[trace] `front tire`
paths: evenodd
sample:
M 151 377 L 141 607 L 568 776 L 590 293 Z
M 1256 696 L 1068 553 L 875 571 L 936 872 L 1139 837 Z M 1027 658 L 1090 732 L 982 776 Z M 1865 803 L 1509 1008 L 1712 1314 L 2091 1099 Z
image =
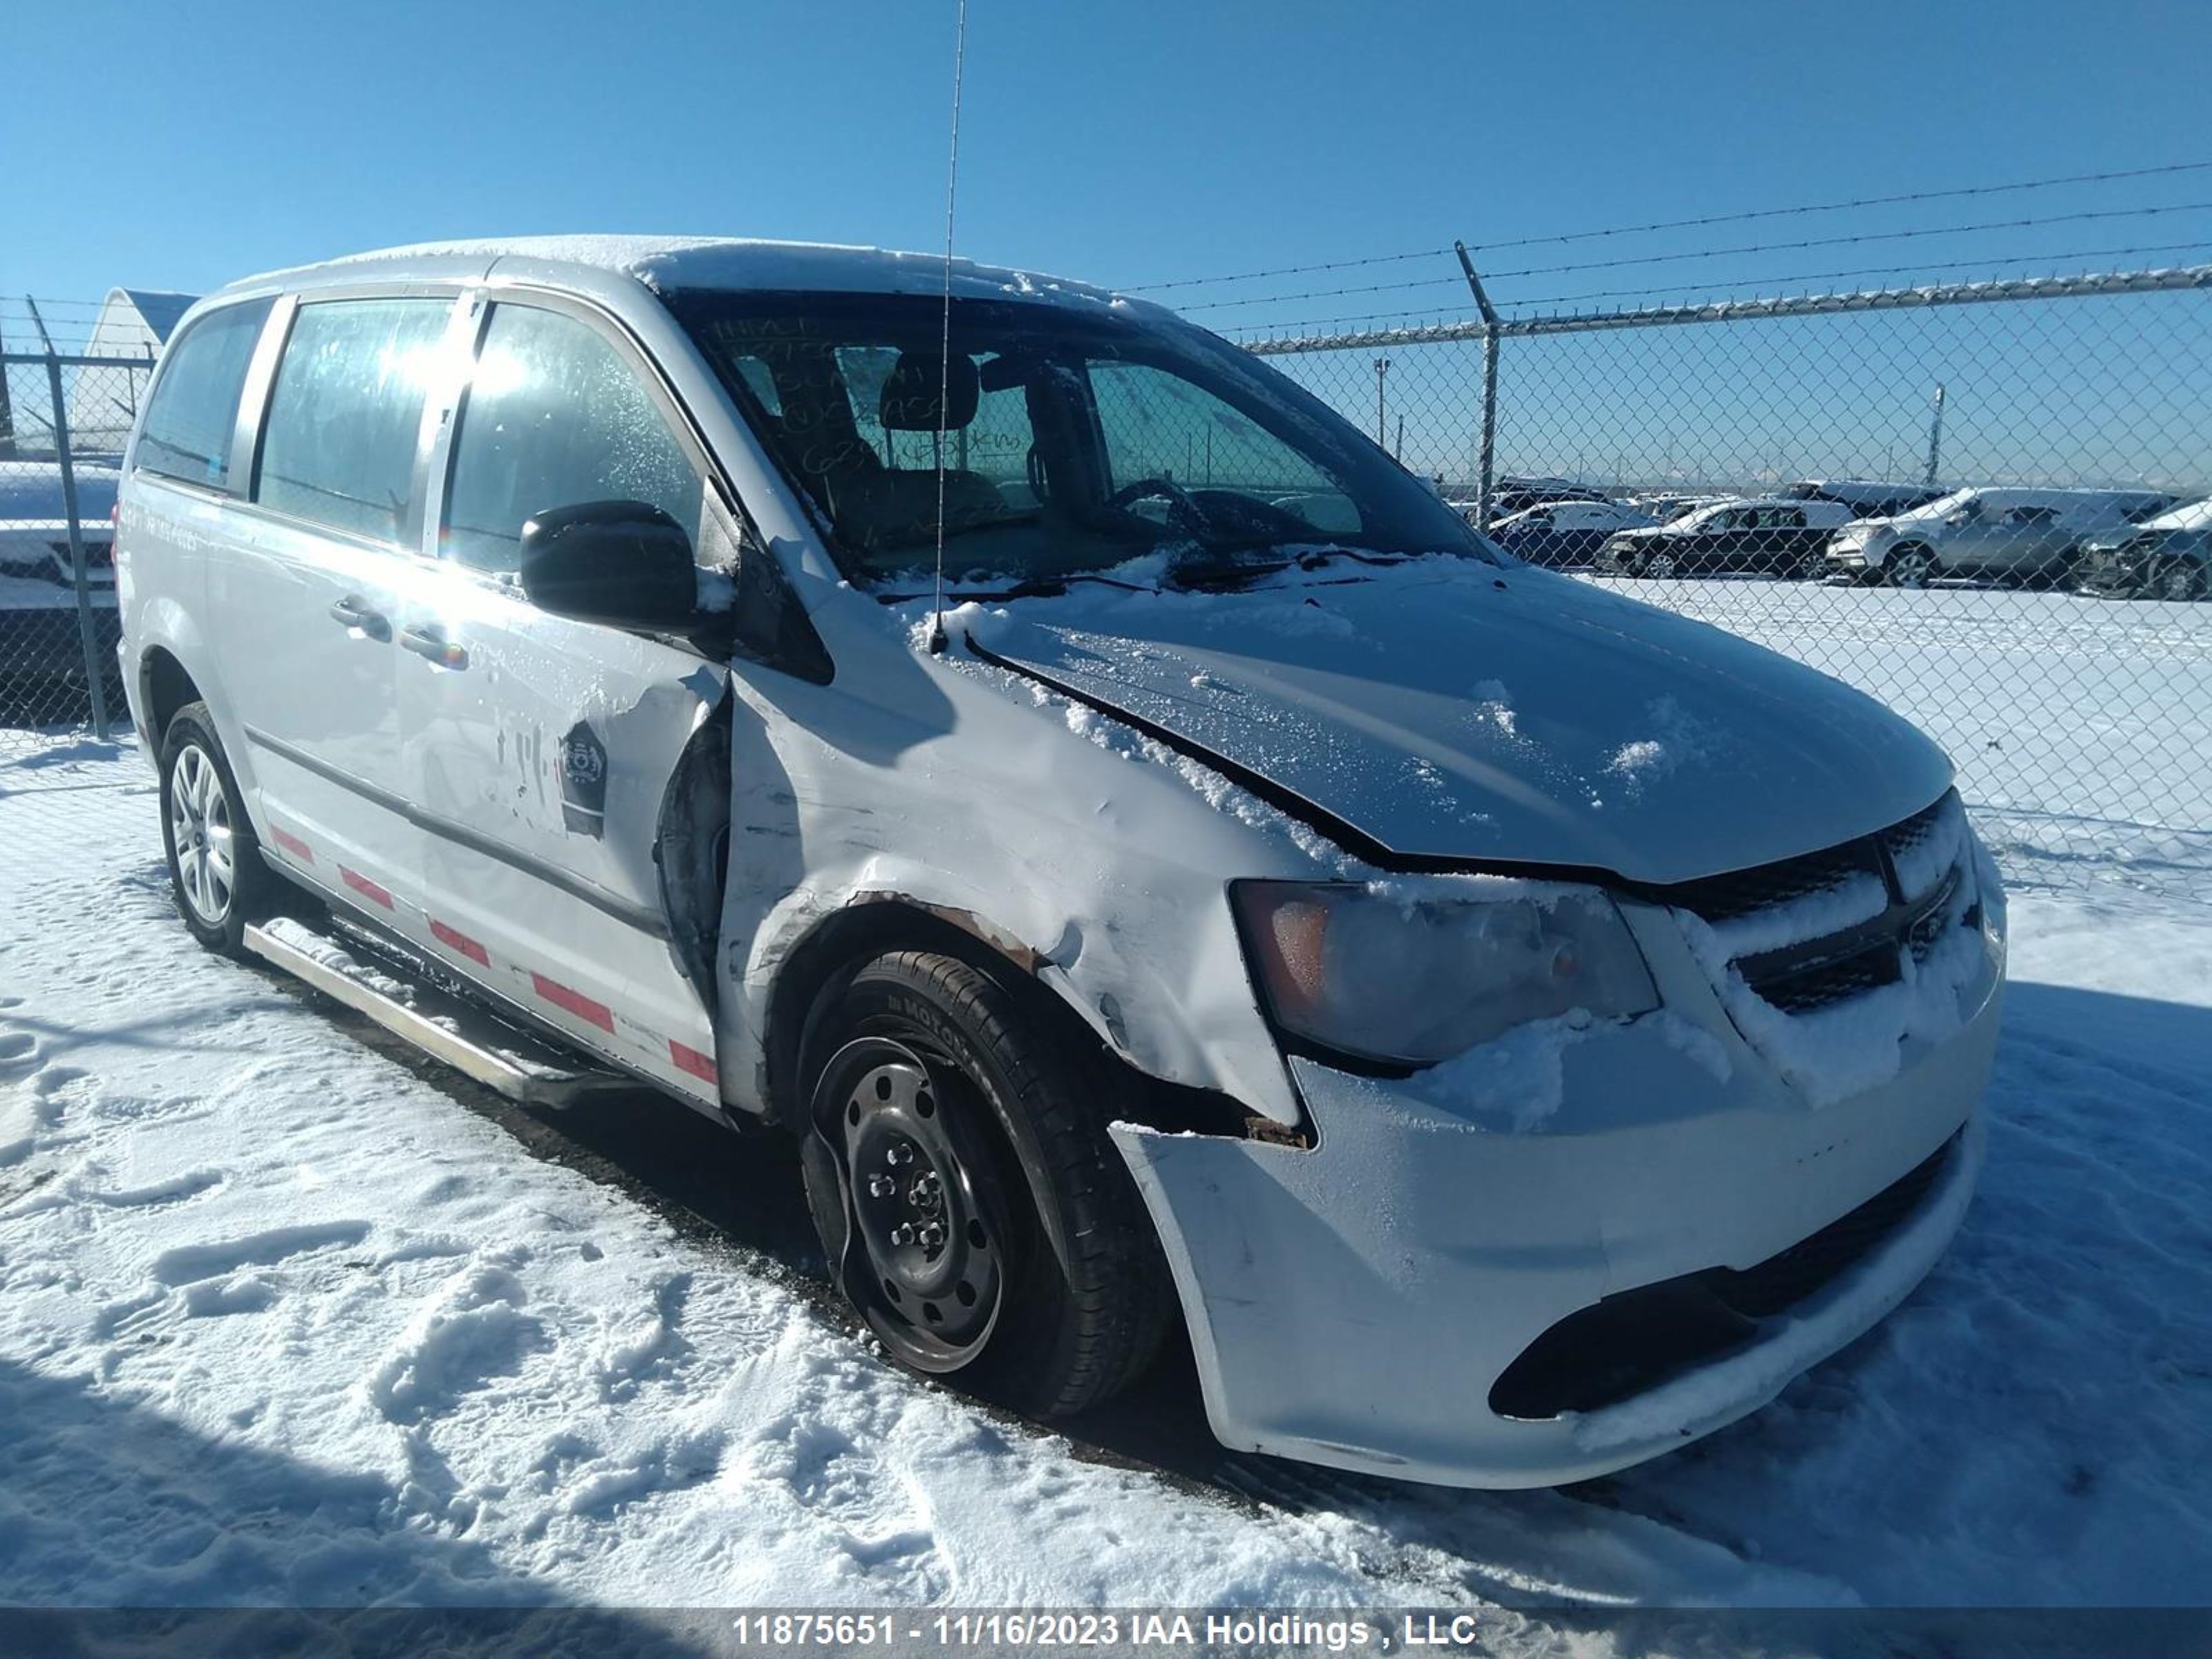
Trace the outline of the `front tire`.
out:
M 828 994 L 808 1044 L 812 1088 L 803 1158 L 811 1210 L 837 1285 L 896 1359 L 1036 1418 L 1065 1417 L 1103 1400 L 1138 1376 L 1156 1352 L 1174 1302 L 1164 1264 L 1137 1189 L 1105 1133 L 1118 1080 L 1094 1038 L 1019 998 L 971 963 L 933 951 L 902 951 L 876 957 Z
M 1883 576 L 1887 585 L 1894 587 L 1916 589 L 1926 587 L 1936 572 L 1936 561 L 1931 550 L 1915 542 L 1893 550 L 1884 564 Z
M 2203 599 L 2207 591 L 2206 568 L 2185 558 L 2169 558 L 2156 567 L 2145 587 L 2154 599 L 2172 602 L 2191 602 Z
M 206 948 L 231 956 L 243 956 L 242 933 L 246 924 L 268 913 L 278 881 L 267 869 L 205 703 L 194 702 L 177 711 L 164 734 L 159 775 L 165 851 L 176 907 L 189 932 Z

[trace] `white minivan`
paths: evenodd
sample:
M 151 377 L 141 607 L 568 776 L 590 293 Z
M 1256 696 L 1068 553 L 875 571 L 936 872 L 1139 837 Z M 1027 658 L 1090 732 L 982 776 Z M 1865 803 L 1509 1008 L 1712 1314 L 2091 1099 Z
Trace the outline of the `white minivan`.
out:
M 222 951 L 302 890 L 500 1012 L 722 1121 L 798 1136 L 811 1203 L 836 1282 L 892 1356 L 1039 1416 L 1075 1413 L 1132 1379 L 1179 1319 L 1223 1443 L 1348 1468 L 1474 1486 L 1550 1485 L 1626 1466 L 1740 1418 L 1880 1318 L 1932 1267 L 1968 1202 L 2003 980 L 2003 898 L 1936 746 L 1863 695 L 1733 637 L 1513 561 L 1329 409 L 1250 356 L 1149 304 L 1037 275 L 867 251 L 728 241 L 564 239 L 408 249 L 245 280 L 195 306 L 164 355 L 126 462 L 117 547 L 125 670 L 137 730 L 159 763 L 167 855 L 184 923 Z

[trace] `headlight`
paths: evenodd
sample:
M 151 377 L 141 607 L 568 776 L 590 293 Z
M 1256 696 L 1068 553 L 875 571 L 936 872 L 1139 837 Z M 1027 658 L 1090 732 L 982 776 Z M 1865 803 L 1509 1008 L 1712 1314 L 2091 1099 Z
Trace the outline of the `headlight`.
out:
M 1366 1060 L 1421 1066 L 1441 1061 L 1523 1023 L 1583 1010 L 1598 1017 L 1625 1017 L 1652 1011 L 1659 1003 L 1649 970 L 1614 904 L 1595 891 L 1493 902 L 1398 898 L 1358 884 L 1250 882 L 1233 883 L 1231 890 L 1254 976 L 1279 1030 L 1327 1048 Z

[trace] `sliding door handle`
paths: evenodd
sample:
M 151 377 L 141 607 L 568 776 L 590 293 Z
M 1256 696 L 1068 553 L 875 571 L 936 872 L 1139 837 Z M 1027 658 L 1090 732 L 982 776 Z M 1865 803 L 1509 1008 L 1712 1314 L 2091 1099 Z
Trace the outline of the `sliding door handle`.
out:
M 410 626 L 402 630 L 398 642 L 405 649 L 441 667 L 456 671 L 467 668 L 470 656 L 465 647 L 449 641 L 441 625 L 431 623 Z
M 350 630 L 356 630 L 380 642 L 388 642 L 392 635 L 390 623 L 383 615 L 368 607 L 358 595 L 349 594 L 331 604 L 329 612 L 332 618 Z

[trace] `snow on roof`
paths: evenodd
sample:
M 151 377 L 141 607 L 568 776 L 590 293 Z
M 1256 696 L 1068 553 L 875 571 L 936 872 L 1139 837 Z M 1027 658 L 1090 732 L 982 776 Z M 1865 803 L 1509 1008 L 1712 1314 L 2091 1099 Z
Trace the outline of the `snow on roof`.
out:
M 368 252 L 328 262 L 331 265 L 436 258 L 521 259 L 586 266 L 634 277 L 657 292 L 689 289 L 940 294 L 945 290 L 948 263 L 942 255 L 850 246 L 728 238 L 609 234 L 481 239 L 422 243 Z M 955 258 L 948 262 L 955 297 L 988 298 L 1020 297 L 1085 304 L 1141 304 L 1101 288 L 1058 276 Z

